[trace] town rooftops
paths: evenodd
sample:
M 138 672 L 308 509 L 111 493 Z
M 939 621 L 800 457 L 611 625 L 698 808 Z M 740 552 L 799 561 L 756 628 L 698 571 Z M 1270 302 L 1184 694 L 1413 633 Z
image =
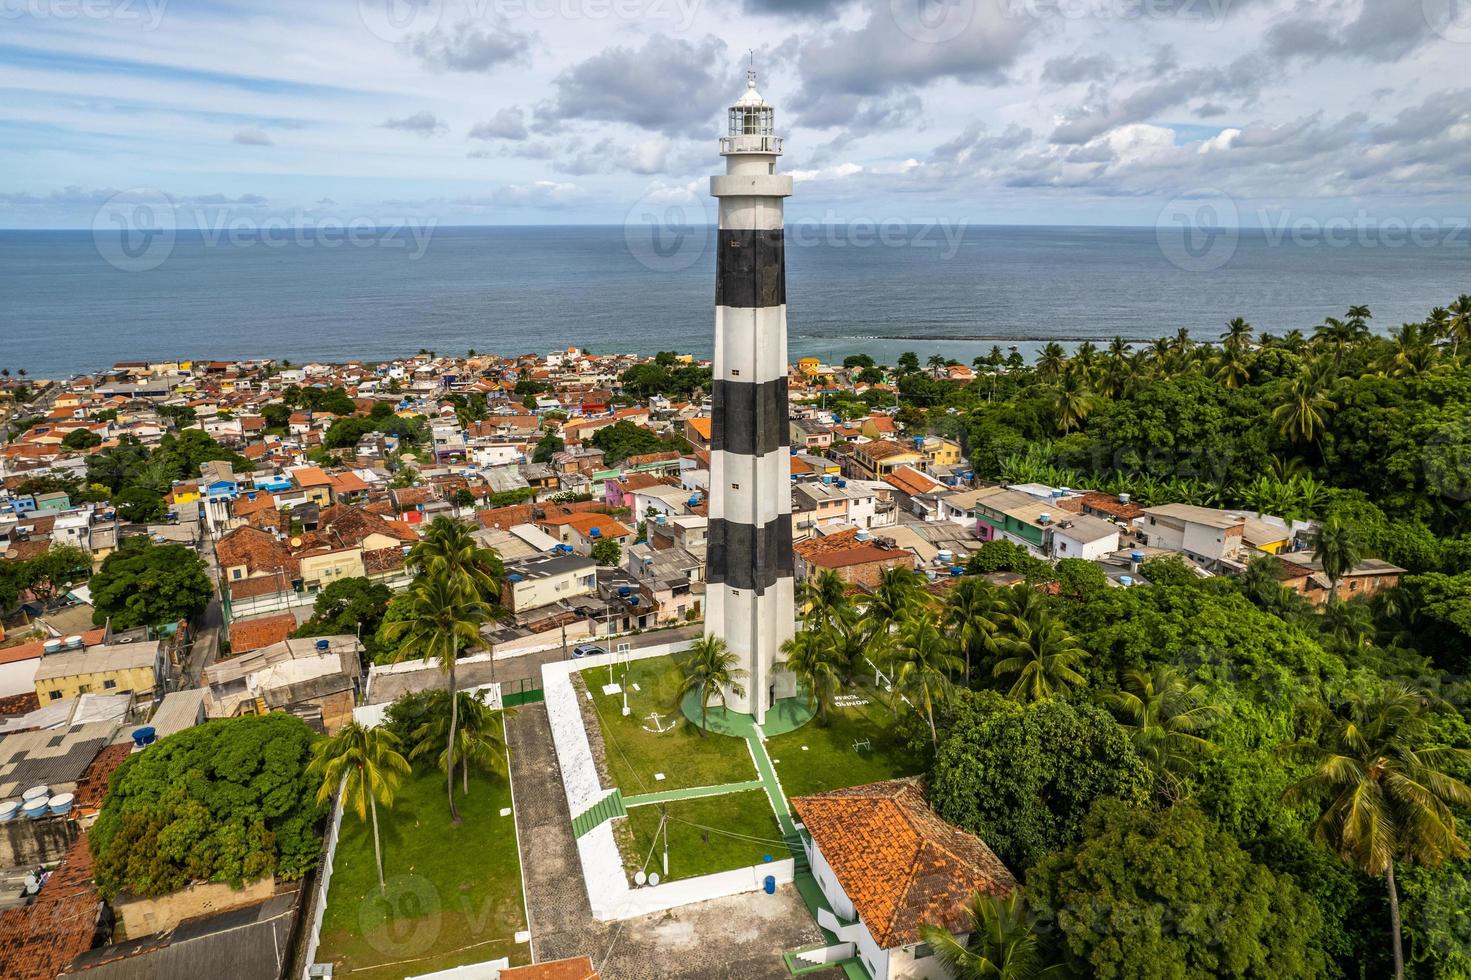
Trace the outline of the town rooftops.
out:
M 972 892 L 1003 896 L 1017 888 L 1017 880 L 981 838 L 949 825 L 931 810 L 919 781 L 911 777 L 792 799 L 792 805 L 875 941 L 886 950 L 919 942 L 921 924 L 932 923 L 959 934 L 968 931 L 967 902 Z
M 823 552 L 807 559 L 811 563 L 821 567 L 834 569 L 896 559 L 906 559 L 912 562 L 914 557 L 912 553 L 901 549 L 890 549 L 867 544 L 857 544 L 841 550 Z
M 102 644 L 82 650 L 68 650 L 44 656 L 38 665 L 35 677 L 36 681 L 139 668 L 152 668 L 157 661 L 162 647 L 160 641 L 135 641 L 127 643 Z
M 1168 520 L 1198 524 L 1221 529 L 1231 528 L 1244 525 L 1246 517 L 1221 510 L 1181 503 L 1172 503 L 1145 508 L 1143 513 L 1152 518 L 1163 518 Z
M 298 626 L 295 615 L 289 611 L 255 619 L 251 619 L 234 622 L 230 625 L 229 637 L 232 654 L 241 654 L 266 647 L 285 640 Z

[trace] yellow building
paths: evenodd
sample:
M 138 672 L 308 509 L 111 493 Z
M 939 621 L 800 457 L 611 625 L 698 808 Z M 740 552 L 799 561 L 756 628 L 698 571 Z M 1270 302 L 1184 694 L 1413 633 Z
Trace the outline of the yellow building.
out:
M 149 700 L 160 685 L 165 667 L 162 643 L 158 641 L 139 640 L 128 643 L 120 642 L 42 655 L 33 683 L 41 705 L 86 693 L 133 693 L 138 700 Z
M 951 466 L 959 464 L 963 461 L 963 455 L 959 444 L 951 440 L 935 437 L 927 437 L 923 445 L 923 452 L 932 465 L 943 466 Z
M 300 575 L 305 587 L 311 592 L 344 578 L 363 577 L 367 575 L 361 548 L 353 548 L 324 550 L 299 554 Z
M 819 372 L 821 364 L 819 359 L 814 357 L 805 357 L 799 359 L 797 364 L 799 372 L 807 376 L 815 376 Z

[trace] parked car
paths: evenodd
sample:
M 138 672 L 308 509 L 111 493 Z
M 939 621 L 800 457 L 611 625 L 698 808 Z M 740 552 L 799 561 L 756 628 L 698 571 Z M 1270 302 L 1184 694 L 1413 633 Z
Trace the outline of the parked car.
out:
M 572 653 L 572 658 L 581 658 L 587 656 L 595 656 L 607 653 L 606 649 L 596 644 L 582 644 L 573 648 Z

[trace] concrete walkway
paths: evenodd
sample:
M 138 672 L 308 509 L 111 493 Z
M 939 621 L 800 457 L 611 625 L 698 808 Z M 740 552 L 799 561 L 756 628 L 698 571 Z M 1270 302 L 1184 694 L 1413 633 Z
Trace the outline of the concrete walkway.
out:
M 528 912 L 534 955 L 538 962 L 587 954 L 608 980 L 783 980 L 790 977 L 781 954 L 788 950 L 815 946 L 824 940 L 793 886 L 782 886 L 772 897 L 759 892 L 710 901 L 619 923 L 600 923 L 592 918 L 545 706 L 533 703 L 511 711 L 507 725 Z M 813 980 L 843 977 L 842 970 L 803 975 Z M 764 769 L 775 779 L 768 758 Z M 761 784 L 770 792 L 765 772 Z

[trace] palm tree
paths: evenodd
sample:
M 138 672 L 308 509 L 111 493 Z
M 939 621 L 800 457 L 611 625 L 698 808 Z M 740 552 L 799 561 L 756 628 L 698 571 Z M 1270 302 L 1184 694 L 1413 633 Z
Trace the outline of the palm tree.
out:
M 706 735 L 708 702 L 713 698 L 718 698 L 723 708 L 726 704 L 726 691 L 743 698 L 747 692 L 739 680 L 749 675 L 747 671 L 739 667 L 740 657 L 731 651 L 724 640 L 711 634 L 706 634 L 694 642 L 682 667 L 684 674 L 677 692 L 677 700 L 680 704 L 693 691 L 699 695 L 701 720 L 700 735 Z
M 1447 334 L 1452 343 L 1452 357 L 1457 357 L 1459 346 L 1463 343 L 1471 343 L 1471 295 L 1461 294 L 1450 306 L 1446 323 Z
M 1323 392 L 1321 380 L 1309 374 L 1305 373 L 1293 380 L 1288 390 L 1288 399 L 1274 410 L 1273 415 L 1283 436 L 1294 442 L 1313 443 L 1326 424 L 1326 413 L 1337 407 Z
M 1010 591 L 1011 611 L 1002 635 L 996 641 L 998 648 L 1005 656 L 993 665 L 993 676 L 999 678 L 1015 674 L 1016 678 L 1008 693 L 1010 698 L 1037 701 L 1052 697 L 1067 687 L 1084 684 L 1086 679 L 1076 670 L 1087 659 L 1087 653 L 1063 625 L 1045 606 L 1030 587 L 1021 584 Z
M 804 618 L 811 624 L 827 623 L 838 617 L 851 606 L 847 593 L 847 584 L 833 569 L 825 569 L 818 574 L 804 580 L 799 589 L 800 605 L 805 609 Z
M 961 669 L 962 662 L 953 652 L 953 641 L 940 630 L 935 614 L 927 610 L 914 609 L 900 625 L 898 634 L 890 645 L 887 660 L 896 699 L 903 699 L 923 712 L 931 729 L 933 745 L 938 746 L 938 734 L 935 719 L 935 706 L 948 696 L 951 676 Z
M 964 680 L 969 686 L 973 661 L 983 653 L 995 650 L 994 637 L 998 629 L 1003 607 L 998 591 L 983 579 L 976 577 L 964 577 L 949 592 L 944 605 L 945 624 L 964 656 Z
M 1183 674 L 1171 666 L 1159 666 L 1151 673 L 1133 669 L 1124 675 L 1120 690 L 1106 695 L 1106 701 L 1115 713 L 1121 726 L 1128 731 L 1137 753 L 1155 774 L 1161 796 L 1173 802 L 1183 798 L 1183 776 L 1198 755 L 1213 749 L 1213 744 L 1201 735 L 1219 716 L 1217 708 L 1206 700 L 1206 688 L 1200 683 L 1191 684 Z
M 483 691 L 472 692 L 460 691 L 456 693 L 458 723 L 455 728 L 454 753 L 449 752 L 449 725 L 452 713 L 437 704 L 435 713 L 411 734 L 416 743 L 410 753 L 412 759 L 436 753 L 436 763 L 442 771 L 447 771 L 453 758 L 461 773 L 463 794 L 469 796 L 468 774 L 472 765 L 484 772 L 494 772 L 504 757 L 505 741 L 499 713 L 490 707 Z
M 450 700 L 450 725 L 447 741 L 446 777 L 449 808 L 452 821 L 457 824 L 462 821 L 454 805 L 454 756 L 459 700 L 456 696 L 456 662 L 462 652 L 480 643 L 480 628 L 489 618 L 487 607 L 482 602 L 466 593 L 463 579 L 446 573 L 422 576 L 408 593 L 407 608 L 404 620 L 383 624 L 385 638 L 398 642 L 396 660 L 402 660 L 416 657 L 426 661 L 435 660 L 447 677 L 447 690 Z
M 1356 538 L 1351 529 L 1336 516 L 1330 518 L 1319 527 L 1314 537 L 1314 558 L 1331 582 L 1330 602 L 1338 601 L 1338 585 L 1340 580 L 1359 564 L 1361 556 Z
M 777 665 L 791 672 L 805 691 L 816 712 L 816 719 L 821 726 L 827 723 L 829 706 L 842 687 L 846 663 L 842 650 L 827 630 L 808 629 L 799 632 L 782 644 L 781 652 L 785 658 Z
M 1253 327 L 1241 317 L 1235 317 L 1226 324 L 1226 332 L 1221 335 L 1222 345 L 1227 351 L 1239 351 L 1244 350 L 1250 346 L 1253 336 Z
M 882 572 L 878 586 L 864 608 L 864 628 L 870 642 L 880 639 L 889 632 L 890 627 L 904 620 L 913 608 L 925 601 L 925 594 L 920 587 L 924 577 L 909 567 L 893 567 Z
M 1039 380 L 1045 383 L 1053 381 L 1061 375 L 1067 359 L 1065 349 L 1056 341 L 1047 343 L 1039 354 L 1036 365 L 1036 375 Z
M 1355 601 L 1329 603 L 1323 612 L 1321 625 L 1327 634 L 1342 648 L 1350 650 L 1363 650 L 1375 633 L 1374 613 L 1366 601 Z
M 335 734 L 313 745 L 313 758 L 308 768 L 309 773 L 322 779 L 316 797 L 320 804 L 329 800 L 340 784 L 343 788 L 344 805 L 352 808 L 361 822 L 371 817 L 377 875 L 381 895 L 386 893 L 377 809 L 379 802 L 390 809 L 402 777 L 412 772 L 410 764 L 397 750 L 398 740 L 392 732 L 383 727 L 367 728 L 351 721 Z
M 1065 434 L 1076 428 L 1080 427 L 1097 403 L 1096 397 L 1088 390 L 1078 371 L 1066 370 L 1052 402 L 1058 430 Z
M 1229 345 L 1224 348 L 1216 359 L 1215 379 L 1228 389 L 1236 389 L 1245 384 L 1250 378 L 1250 361 L 1246 347 Z
M 927 365 L 930 369 L 931 376 L 938 380 L 940 376 L 947 364 L 946 358 L 940 355 L 936 354 L 927 357 Z
M 455 580 L 474 597 L 483 601 L 494 602 L 498 597 L 503 568 L 500 558 L 494 550 L 480 545 L 465 524 L 446 516 L 437 517 L 422 533 L 421 540 L 414 545 L 407 557 L 407 563 L 422 574 L 443 574 Z
M 955 980 L 1029 980 L 1062 970 L 1061 965 L 1043 966 L 1043 958 L 1033 919 L 1027 911 L 1023 894 L 1019 889 L 1003 897 L 973 892 L 966 909 L 969 925 L 967 941 L 962 944 L 948 930 L 929 924 L 920 926 L 920 933 Z
M 1375 692 L 1352 691 L 1341 711 L 1314 742 L 1299 742 L 1288 747 L 1312 766 L 1311 774 L 1287 791 L 1288 802 L 1321 802 L 1321 813 L 1313 828 L 1315 839 L 1331 848 L 1340 859 L 1371 876 L 1384 876 L 1388 893 L 1396 979 L 1403 980 L 1404 968 L 1395 862 L 1407 860 L 1430 867 L 1471 853 L 1460 836 L 1451 806 L 1471 807 L 1471 788 L 1439 767 L 1446 763 L 1471 762 L 1471 750 L 1431 745 L 1432 730 L 1425 695 L 1399 683 Z

